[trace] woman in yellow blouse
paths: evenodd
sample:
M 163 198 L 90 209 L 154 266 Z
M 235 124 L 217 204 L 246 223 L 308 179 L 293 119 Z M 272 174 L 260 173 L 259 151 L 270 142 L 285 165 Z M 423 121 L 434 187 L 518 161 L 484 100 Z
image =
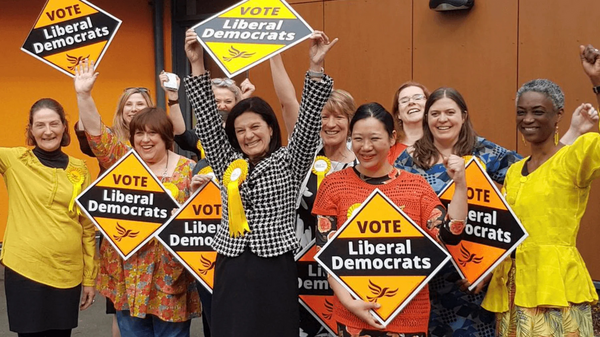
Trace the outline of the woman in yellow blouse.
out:
M 77 327 L 79 309 L 84 310 L 92 304 L 95 294 L 94 283 L 96 272 L 94 263 L 95 243 L 95 227 L 77 208 L 74 197 L 90 184 L 90 175 L 84 161 L 70 157 L 61 150 L 70 143 L 67 121 L 62 107 L 56 100 L 45 98 L 36 102 L 30 110 L 27 131 L 27 143 L 35 148 L 29 149 L 24 147 L 0 148 L 0 172 L 3 176 L 7 187 L 9 208 L 7 226 L 0 261 L 5 267 L 5 286 L 10 330 L 16 332 L 21 336 L 70 336 L 73 328 Z
M 504 184 L 506 199 L 530 235 L 517 249 L 513 259 L 508 259 L 495 270 L 482 306 L 487 310 L 497 313 L 497 334 L 501 336 L 593 336 L 590 302 L 598 301 L 598 296 L 584 262 L 576 247 L 576 241 L 580 220 L 585 211 L 590 189 L 591 182 L 600 175 L 600 134 L 590 132 L 580 137 L 571 145 L 564 145 L 558 142 L 558 123 L 563 116 L 564 96 L 559 86 L 549 80 L 537 79 L 524 84 L 517 92 L 517 126 L 523 137 L 530 145 L 532 155 L 512 165 L 508 170 Z M 582 104 L 575 113 L 596 117 L 598 112 L 589 104 Z

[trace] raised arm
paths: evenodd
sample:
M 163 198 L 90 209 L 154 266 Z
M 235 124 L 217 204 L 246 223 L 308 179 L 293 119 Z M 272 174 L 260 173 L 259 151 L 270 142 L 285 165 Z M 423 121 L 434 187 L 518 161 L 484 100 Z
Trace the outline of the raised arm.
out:
M 178 90 L 169 89 L 165 87 L 165 82 L 169 81 L 167 74 L 163 71 L 159 75 L 159 79 L 161 84 L 161 88 L 163 89 L 168 100 L 169 112 L 168 116 L 173 124 L 174 130 L 174 135 L 181 135 L 186 131 L 186 127 L 185 123 L 178 100 L 179 96 Z M 177 85 L 178 89 L 180 84 L 180 79 L 176 74 Z
M 203 62 L 203 51 L 201 46 L 194 31 L 190 29 L 186 33 L 185 46 L 186 54 L 191 65 L 192 74 L 184 79 L 187 96 L 197 118 L 196 133 L 201 142 L 206 154 L 206 158 L 209 164 L 213 169 L 217 177 L 222 177 L 226 167 L 236 154 L 228 140 L 222 125 L 222 119 L 218 112 L 210 80 L 210 74 L 207 73 Z M 237 154 L 238 159 L 242 157 L 242 154 Z
M 572 115 L 570 127 L 560 140 L 561 144 L 570 145 L 581 135 L 594 130 L 597 127 L 599 119 L 598 112 L 594 109 L 592 105 L 588 103 L 584 103 L 577 107 L 574 111 Z
M 270 65 L 274 88 L 282 109 L 282 114 L 288 135 L 289 138 L 293 131 L 295 125 L 298 119 L 298 114 L 300 105 L 297 100 L 295 89 L 287 73 L 280 54 L 278 54 L 270 59 Z
M 592 84 L 597 101 L 597 102 L 600 107 L 600 90 L 598 90 L 600 85 L 600 51 L 591 45 L 588 44 L 587 46 L 580 45 L 580 55 L 583 69 L 586 74 L 589 78 Z
M 240 85 L 241 95 L 241 99 L 245 99 L 251 97 L 255 90 L 256 89 L 254 85 L 249 79 L 250 78 L 245 78 Z
M 97 136 L 102 133 L 102 125 L 101 118 L 91 94 L 94 84 L 99 73 L 94 71 L 94 61 L 90 61 L 86 58 L 75 70 L 75 76 L 74 83 L 79 111 L 79 127 L 83 126 L 84 130 L 90 135 Z
M 309 53 L 310 62 L 310 66 L 306 76 L 298 120 L 293 132 L 288 146 L 291 156 L 291 163 L 294 174 L 294 183 L 299 183 L 304 177 L 309 168 L 312 163 L 318 142 L 321 125 L 321 112 L 327 101 L 331 93 L 334 81 L 323 73 L 323 66 L 325 55 L 337 41 L 337 39 L 330 42 L 328 38 L 323 32 L 315 31 L 311 37 L 311 45 Z

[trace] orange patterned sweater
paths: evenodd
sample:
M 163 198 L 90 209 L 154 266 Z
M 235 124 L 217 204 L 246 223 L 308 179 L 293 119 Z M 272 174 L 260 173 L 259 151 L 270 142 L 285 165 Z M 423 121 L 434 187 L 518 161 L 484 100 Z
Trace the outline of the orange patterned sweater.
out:
M 323 181 L 320 187 L 312 210 L 315 215 L 336 217 L 338 225 L 344 224 L 347 219 L 347 209 L 354 204 L 363 202 L 372 193 L 375 188 L 379 189 L 397 205 L 404 206 L 403 211 L 416 223 L 433 237 L 437 237 L 437 231 L 432 231 L 427 228 L 426 223 L 437 206 L 441 205 L 437 196 L 428 183 L 421 176 L 402 171 L 382 185 L 372 185 L 360 179 L 351 167 L 327 176 Z M 412 333 L 427 332 L 430 310 L 429 293 L 428 286 L 425 286 L 387 327 L 386 331 L 398 333 Z M 336 321 L 350 327 L 371 330 L 375 329 L 361 320 L 346 309 L 335 296 L 334 309 L 334 314 Z

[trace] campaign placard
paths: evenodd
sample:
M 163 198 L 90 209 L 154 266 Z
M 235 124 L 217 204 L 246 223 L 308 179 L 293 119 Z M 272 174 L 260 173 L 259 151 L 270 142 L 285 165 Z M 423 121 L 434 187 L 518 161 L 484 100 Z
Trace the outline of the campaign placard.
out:
M 168 190 L 161 183 L 134 150 L 131 150 L 126 154 L 77 197 L 76 201 L 80 208 L 98 228 L 113 246 L 122 258 L 126 260 L 153 237 L 156 232 L 165 224 L 170 217 L 173 209 L 178 209 L 179 205 Z
M 465 171 L 467 185 L 468 209 L 468 215 L 462 241 L 456 246 L 447 245 L 446 247 L 452 256 L 452 260 L 461 277 L 468 280 L 471 284 L 469 290 L 473 289 L 500 263 L 513 252 L 520 243 L 527 238 L 528 234 L 478 159 L 474 157 L 467 162 Z M 440 199 L 447 208 L 454 193 L 455 182 L 451 181 L 439 194 Z
M 309 321 L 309 317 L 313 318 L 329 333 L 335 337 L 337 329 L 336 321 L 333 318 L 333 302 L 334 294 L 329 285 L 326 272 L 314 259 L 316 252 L 316 245 L 314 239 L 296 255 L 296 262 L 298 273 L 298 279 L 299 301 L 302 306 L 300 310 L 306 310 L 307 315 L 301 314 L 300 328 L 304 331 L 311 328 L 314 323 Z M 308 318 L 303 320 L 302 318 Z
M 97 67 L 120 26 L 120 20 L 85 0 L 48 0 L 45 5 L 23 45 L 20 49 L 25 52 L 70 76 L 74 77 L 76 67 L 86 58 L 94 60 Z
M 219 186 L 212 179 L 192 195 L 164 226 L 156 236 L 172 255 L 178 259 L 198 280 L 208 291 L 212 293 L 217 252 L 211 246 L 222 217 L 222 206 Z
M 378 188 L 372 193 L 315 256 L 315 260 L 333 277 L 348 290 L 354 298 L 369 302 L 380 303 L 380 308 L 371 311 L 376 320 L 385 325 L 389 324 L 440 269 L 450 258 L 449 254 L 419 226 L 415 223 L 396 205 L 383 194 Z
M 294 10 L 289 4 L 282 0 L 245 0 L 192 27 L 195 31 L 201 44 L 228 77 L 232 77 L 305 40 L 312 34 L 312 29 Z

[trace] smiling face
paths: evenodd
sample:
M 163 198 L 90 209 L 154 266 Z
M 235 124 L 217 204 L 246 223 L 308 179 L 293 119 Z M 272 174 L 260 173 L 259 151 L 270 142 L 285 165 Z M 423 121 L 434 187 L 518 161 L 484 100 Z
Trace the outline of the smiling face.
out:
M 458 139 L 465 118 L 460 108 L 455 101 L 447 97 L 443 97 L 432 104 L 429 110 L 427 123 L 434 139 L 434 143 L 454 145 Z
M 232 91 L 225 87 L 221 87 L 213 86 L 213 92 L 215 96 L 215 102 L 216 100 L 218 110 L 230 112 L 233 107 L 236 103 L 235 95 Z
M 134 147 L 136 151 L 140 156 L 146 163 L 151 164 L 159 161 L 166 155 L 167 151 L 165 143 L 158 132 L 146 127 L 145 130 L 139 130 L 135 131 L 134 136 Z
M 553 141 L 553 137 L 556 127 L 562 116 L 562 109 L 556 112 L 551 99 L 543 93 L 532 91 L 527 91 L 521 95 L 517 103 L 517 127 L 522 134 L 525 140 L 533 144 L 538 144 L 547 141 Z
M 389 170 L 389 164 L 387 158 L 390 148 L 395 142 L 395 131 L 391 135 L 387 132 L 384 124 L 379 120 L 373 117 L 369 117 L 357 121 L 353 126 L 352 135 L 352 149 L 358 159 L 361 172 L 371 177 L 377 177 L 386 175 Z
M 324 109 L 321 116 L 322 118 L 322 126 L 320 134 L 322 139 L 325 146 L 336 146 L 346 142 L 348 134 L 349 126 L 349 122 L 348 118 L 344 113 L 328 109 Z
M 131 120 L 138 112 L 147 107 L 148 107 L 148 103 L 146 101 L 144 97 L 141 93 L 135 93 L 130 95 L 128 99 L 127 99 L 123 108 L 123 119 L 126 125 L 130 125 L 129 124 Z
M 236 118 L 234 122 L 234 131 L 241 150 L 252 161 L 259 160 L 267 154 L 273 132 L 272 128 L 266 123 L 262 116 L 256 113 L 247 111 L 243 113 Z
M 66 130 L 66 128 L 57 112 L 48 108 L 42 108 L 34 112 L 31 126 L 30 127 L 30 131 L 33 136 L 36 145 L 41 149 L 48 152 L 56 150 L 60 148 L 63 135 Z
M 421 123 L 423 118 L 426 99 L 425 93 L 420 87 L 414 86 L 409 86 L 400 91 L 398 98 L 398 117 L 402 122 L 404 124 L 412 124 Z

